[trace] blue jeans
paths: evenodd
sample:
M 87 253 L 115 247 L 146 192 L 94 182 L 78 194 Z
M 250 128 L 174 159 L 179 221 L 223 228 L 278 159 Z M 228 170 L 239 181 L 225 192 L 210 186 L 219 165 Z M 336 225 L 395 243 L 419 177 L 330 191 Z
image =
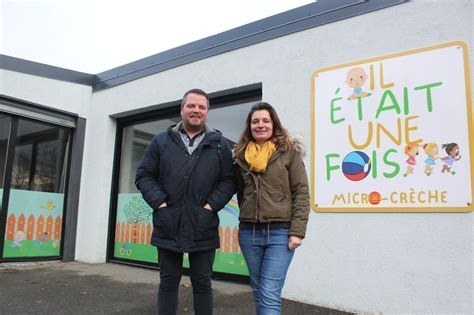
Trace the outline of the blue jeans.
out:
M 239 244 L 246 261 L 249 271 L 251 285 L 256 306 L 256 315 L 281 314 L 281 293 L 285 280 L 288 269 L 295 251 L 288 248 L 289 232 L 289 228 L 277 228 L 273 229 L 261 228 L 239 228 Z

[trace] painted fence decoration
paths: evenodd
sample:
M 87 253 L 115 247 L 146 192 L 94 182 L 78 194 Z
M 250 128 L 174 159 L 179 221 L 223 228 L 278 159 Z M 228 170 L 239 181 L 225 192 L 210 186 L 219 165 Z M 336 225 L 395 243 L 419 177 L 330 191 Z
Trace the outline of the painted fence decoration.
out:
M 122 222 L 118 222 L 116 225 L 115 237 L 115 241 L 120 242 L 126 243 L 143 244 L 149 244 L 153 228 L 152 224 L 130 224 Z
M 148 245 L 150 242 L 153 229 L 152 224 L 131 224 L 123 222 L 116 223 L 115 241 L 124 243 L 143 244 Z M 219 225 L 219 231 L 220 245 L 219 252 L 232 253 L 236 254 L 241 252 L 238 242 L 238 228 L 236 227 L 232 229 L 229 227 L 223 228 Z
M 240 252 L 240 248 L 238 242 L 238 227 L 234 227 L 231 231 L 231 227 L 226 227 L 223 231 L 223 229 L 220 225 L 219 228 L 220 248 L 217 250 L 220 252 L 231 253 L 236 254 Z
M 54 218 L 50 215 L 45 219 L 42 214 L 36 219 L 34 215 L 30 215 L 27 220 L 22 213 L 18 218 L 12 213 L 8 218 L 7 222 L 6 237 L 7 240 L 14 240 L 15 233 L 20 232 L 25 233 L 25 240 L 37 240 L 48 241 L 52 239 L 57 240 L 61 239 L 62 219 L 59 215 Z

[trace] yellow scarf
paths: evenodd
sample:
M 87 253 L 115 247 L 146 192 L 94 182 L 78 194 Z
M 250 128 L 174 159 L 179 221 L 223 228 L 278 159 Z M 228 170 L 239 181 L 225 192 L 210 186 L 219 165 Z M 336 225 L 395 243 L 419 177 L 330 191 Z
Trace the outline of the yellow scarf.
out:
M 266 141 L 263 145 L 259 145 L 252 141 L 249 141 L 245 151 L 245 160 L 249 165 L 251 171 L 259 173 L 264 173 L 267 167 L 267 164 L 270 158 L 276 150 L 275 144 L 271 141 Z

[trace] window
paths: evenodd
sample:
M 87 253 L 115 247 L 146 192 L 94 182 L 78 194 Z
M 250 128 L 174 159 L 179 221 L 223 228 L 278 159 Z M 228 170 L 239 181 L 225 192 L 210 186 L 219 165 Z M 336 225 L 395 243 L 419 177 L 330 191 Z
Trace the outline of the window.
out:
M 8 196 L 8 206 L 3 204 L 1 217 L 0 224 L 4 230 L 2 258 L 45 257 L 59 257 L 61 253 L 61 242 L 63 225 L 66 175 L 70 132 L 68 128 L 56 126 L 41 122 L 6 115 L 0 117 L 0 164 L 2 171 L 0 177 L 8 188 L 5 192 Z M 14 154 L 8 154 L 10 149 Z
M 153 228 L 152 223 L 152 210 L 142 198 L 134 183 L 136 171 L 147 145 L 156 134 L 163 132 L 170 126 L 180 121 L 178 103 L 173 109 L 168 109 L 164 114 L 157 113 L 156 119 L 150 121 L 150 115 L 143 115 L 147 122 L 140 121 L 128 122 L 119 130 L 121 134 L 120 161 L 120 172 L 117 176 L 117 192 L 115 206 L 115 220 L 113 224 L 115 228 L 110 239 L 113 244 L 110 256 L 112 260 L 156 265 L 157 261 L 157 249 L 149 244 Z M 249 275 L 237 242 L 238 210 L 236 197 L 219 213 L 221 223 L 219 228 L 221 243 L 221 248 L 217 251 L 214 266 L 214 271 L 234 275 Z M 207 125 L 222 132 L 224 136 L 232 143 L 236 143 L 242 131 L 247 114 L 251 106 L 257 101 L 261 99 L 261 89 L 256 97 L 239 99 L 233 96 L 231 103 L 221 97 L 219 102 L 213 101 L 211 96 L 211 108 L 208 116 Z M 188 267 L 188 262 L 185 255 L 184 267 Z

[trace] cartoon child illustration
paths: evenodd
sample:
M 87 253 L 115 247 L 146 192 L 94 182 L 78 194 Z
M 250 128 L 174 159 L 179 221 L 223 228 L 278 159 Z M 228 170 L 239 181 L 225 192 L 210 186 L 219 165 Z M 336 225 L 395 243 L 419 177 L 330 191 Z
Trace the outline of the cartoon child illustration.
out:
M 23 231 L 19 230 L 14 234 L 14 237 L 13 242 L 8 246 L 12 248 L 19 247 L 23 246 L 22 245 L 22 241 L 26 240 L 25 239 L 25 234 Z
M 445 163 L 442 168 L 441 172 L 443 173 L 447 172 L 453 174 L 451 175 L 455 175 L 456 171 L 451 171 L 451 168 L 454 162 L 459 160 L 461 157 L 459 150 L 459 146 L 455 143 L 448 143 L 442 145 L 442 149 L 445 149 L 447 156 L 441 158 L 441 160 Z
M 43 244 L 47 241 L 48 237 L 48 233 L 47 232 L 43 232 L 38 240 L 36 240 L 33 242 L 33 246 L 39 247 L 44 245 Z
M 48 237 L 48 233 L 46 232 L 45 232 L 41 235 L 40 240 L 40 242 L 46 242 Z
M 359 97 L 364 97 L 368 95 L 368 93 L 362 91 L 362 85 L 364 85 L 367 79 L 367 75 L 363 68 L 359 67 L 357 67 L 349 70 L 348 74 L 347 72 L 346 84 L 350 87 L 354 89 L 352 94 L 349 97 L 350 100 L 355 99 Z
M 406 161 L 407 165 L 407 169 L 404 175 L 402 176 L 406 177 L 410 174 L 414 174 L 414 165 L 416 165 L 416 158 L 419 154 L 419 145 L 414 143 L 415 144 L 409 144 L 405 147 L 404 152 L 408 157 Z
M 439 152 L 438 145 L 433 142 L 429 142 L 431 143 L 426 143 L 423 145 L 423 149 L 427 157 L 425 160 L 425 168 L 424 173 L 428 176 L 432 175 L 433 167 L 436 163 L 435 160 L 439 158 L 438 154 Z

